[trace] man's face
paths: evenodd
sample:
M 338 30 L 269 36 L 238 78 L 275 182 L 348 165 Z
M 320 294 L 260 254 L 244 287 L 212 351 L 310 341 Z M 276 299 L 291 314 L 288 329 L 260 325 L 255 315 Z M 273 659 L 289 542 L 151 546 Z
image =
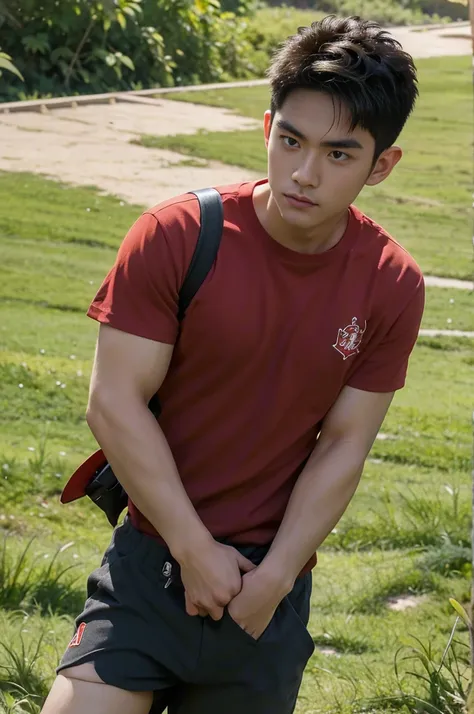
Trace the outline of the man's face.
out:
M 344 214 L 366 183 L 378 183 L 386 177 L 398 158 L 391 164 L 387 173 L 387 161 L 382 156 L 373 168 L 375 140 L 367 131 L 357 127 L 350 133 L 350 117 L 345 107 L 334 107 L 331 97 L 323 93 L 305 89 L 297 89 L 290 93 L 280 110 L 276 112 L 272 123 L 270 112 L 266 112 L 264 121 L 265 139 L 268 150 L 268 177 L 273 199 L 284 221 L 296 229 L 308 230 Z M 313 203 L 300 203 L 291 199 L 290 194 L 304 197 Z

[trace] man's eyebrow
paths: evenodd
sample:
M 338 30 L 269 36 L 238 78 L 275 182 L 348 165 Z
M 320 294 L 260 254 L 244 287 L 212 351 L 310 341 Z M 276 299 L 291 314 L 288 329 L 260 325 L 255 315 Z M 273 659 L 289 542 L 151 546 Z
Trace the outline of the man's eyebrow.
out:
M 321 142 L 321 146 L 336 149 L 363 149 L 363 146 L 356 139 L 350 138 L 346 138 L 347 139 L 325 141 Z
M 320 143 L 322 147 L 335 149 L 364 149 L 360 142 L 353 138 L 344 138 L 346 139 L 324 141 Z M 278 128 L 284 131 L 287 131 L 303 141 L 307 141 L 307 137 L 299 130 L 288 121 L 280 118 L 276 123 Z
M 304 134 L 295 127 L 288 121 L 283 119 L 277 119 L 277 127 L 283 131 L 287 131 L 305 142 L 307 140 Z

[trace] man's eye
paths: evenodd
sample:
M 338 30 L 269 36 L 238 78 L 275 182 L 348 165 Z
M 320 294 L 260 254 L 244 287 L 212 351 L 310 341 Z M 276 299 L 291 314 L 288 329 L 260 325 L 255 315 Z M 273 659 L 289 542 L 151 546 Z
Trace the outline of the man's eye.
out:
M 344 152 L 336 150 L 332 152 L 331 153 L 332 157 L 338 161 L 340 161 L 351 158 L 349 156 L 349 155 Z
M 295 148 L 294 147 L 299 145 L 297 140 L 291 137 L 285 135 L 281 135 L 280 137 L 285 145 L 291 148 Z

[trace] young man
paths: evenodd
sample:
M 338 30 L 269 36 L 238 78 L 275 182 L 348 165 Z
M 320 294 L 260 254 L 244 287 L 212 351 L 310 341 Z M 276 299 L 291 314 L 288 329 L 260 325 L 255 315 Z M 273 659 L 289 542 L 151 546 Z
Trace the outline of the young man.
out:
M 268 179 L 220 188 L 224 209 L 224 231 L 216 262 L 188 310 L 178 336 L 177 297 L 194 250 L 199 229 L 199 202 L 189 194 L 164 202 L 141 216 L 126 236 L 115 263 L 90 308 L 89 316 L 101 322 L 87 414 L 88 423 L 130 498 L 128 518 L 115 532 L 101 567 L 88 579 L 88 599 L 42 714 L 146 714 L 150 711 L 176 714 L 289 714 L 293 712 L 303 672 L 314 647 L 307 628 L 314 553 L 341 518 L 356 490 L 366 458 L 396 390 L 404 385 L 408 359 L 417 337 L 424 301 L 423 278 L 414 260 L 385 231 L 351 205 L 365 185 L 375 185 L 387 178 L 403 153 L 394 145 L 418 95 L 413 60 L 375 22 L 329 17 L 289 38 L 275 57 L 269 72 L 272 93 L 271 110 L 265 113 L 264 130 L 268 156 Z M 158 422 L 146 406 L 157 391 L 163 408 Z

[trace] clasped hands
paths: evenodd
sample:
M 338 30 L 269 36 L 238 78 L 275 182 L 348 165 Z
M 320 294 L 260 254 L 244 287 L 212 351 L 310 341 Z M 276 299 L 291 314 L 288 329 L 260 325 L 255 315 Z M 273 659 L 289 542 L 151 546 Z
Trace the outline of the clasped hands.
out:
M 238 552 L 235 548 L 212 541 L 208 548 L 181 560 L 181 577 L 185 591 L 186 612 L 191 616 L 209 616 L 216 621 L 221 619 L 226 606 L 230 616 L 244 631 L 257 640 L 268 626 L 279 604 L 291 588 L 284 584 L 283 578 L 264 565 L 257 566 Z

